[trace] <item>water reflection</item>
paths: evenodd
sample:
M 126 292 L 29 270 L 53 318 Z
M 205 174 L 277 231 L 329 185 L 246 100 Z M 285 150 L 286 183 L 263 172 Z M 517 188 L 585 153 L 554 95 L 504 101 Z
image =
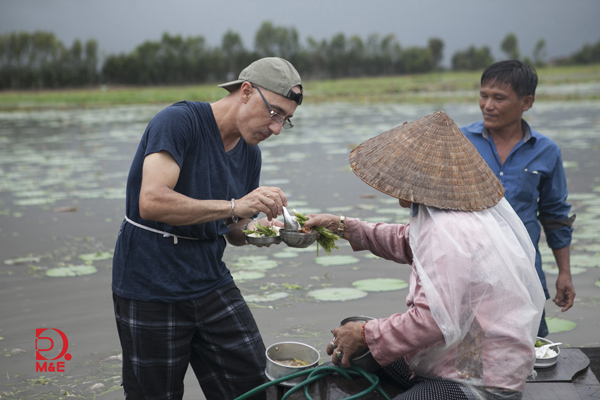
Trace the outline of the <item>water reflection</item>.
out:
M 130 163 L 146 124 L 164 106 L 129 106 L 94 110 L 44 111 L 0 113 L 0 303 L 15 305 L 0 309 L 0 319 L 14 323 L 0 331 L 6 349 L 32 349 L 31 337 L 35 328 L 43 324 L 60 326 L 83 342 L 93 332 L 112 341 L 105 345 L 90 341 L 74 354 L 73 360 L 89 358 L 93 347 L 109 359 L 119 353 L 108 293 L 110 289 L 110 260 L 85 262 L 97 267 L 97 274 L 70 278 L 51 278 L 44 273 L 49 269 L 83 264 L 78 255 L 111 251 L 124 210 L 125 180 Z M 280 186 L 289 197 L 290 207 L 304 213 L 331 212 L 373 221 L 405 222 L 409 215 L 397 206 L 397 202 L 368 187 L 350 172 L 347 156 L 353 147 L 371 137 L 403 123 L 443 109 L 459 126 L 481 119 L 477 104 L 411 105 L 375 104 L 370 105 L 324 104 L 312 106 L 308 103 L 297 109 L 294 129 L 284 131 L 261 145 L 264 165 L 261 184 Z M 359 253 L 353 253 L 347 244 L 339 242 L 340 250 L 334 250 L 333 255 L 360 260 L 340 265 L 316 262 L 316 248 L 294 249 L 278 246 L 260 249 L 249 246 L 227 249 L 226 261 L 247 297 L 257 303 L 253 306 L 267 344 L 281 338 L 301 340 L 319 348 L 330 339 L 331 323 L 357 311 L 338 302 L 328 303 L 322 315 L 313 313 L 315 300 L 307 293 L 329 288 L 353 288 L 353 282 L 369 279 L 386 278 L 408 279 L 410 269 Z M 576 305 L 564 315 L 550 303 L 547 307 L 550 316 L 567 319 L 578 324 L 574 330 L 558 334 L 561 342 L 575 346 L 598 345 L 597 316 L 600 288 L 595 285 L 600 276 L 600 179 L 598 175 L 600 168 L 600 102 L 536 103 L 525 117 L 535 129 L 555 140 L 562 149 L 573 211 L 578 214 L 572 250 L 573 278 L 577 292 Z M 363 298 L 346 302 L 370 315 L 383 316 L 403 310 L 405 291 L 371 292 Z M 24 376 L 33 375 L 30 359 L 13 354 L 13 368 Z M 248 267 L 247 257 L 268 257 L 270 268 Z M 549 250 L 542 244 L 547 274 L 556 273 Z M 26 256 L 37 258 L 38 262 L 3 263 Z M 86 327 L 79 326 L 90 315 L 102 315 L 96 319 Z M 90 293 L 95 291 L 106 300 L 101 306 Z M 113 362 L 111 377 L 118 375 L 118 362 Z M 85 294 L 73 295 L 76 287 L 84 288 Z M 98 369 L 92 369 L 89 374 L 100 380 Z M 114 383 L 104 376 L 107 388 Z

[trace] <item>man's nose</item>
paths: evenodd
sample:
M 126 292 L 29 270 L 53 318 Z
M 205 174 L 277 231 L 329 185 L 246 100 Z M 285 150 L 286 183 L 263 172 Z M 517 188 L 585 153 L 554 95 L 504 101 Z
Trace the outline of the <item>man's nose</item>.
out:
M 271 134 L 277 135 L 280 133 L 283 127 L 283 124 L 274 122 L 272 122 L 269 126 L 269 130 L 273 133 Z

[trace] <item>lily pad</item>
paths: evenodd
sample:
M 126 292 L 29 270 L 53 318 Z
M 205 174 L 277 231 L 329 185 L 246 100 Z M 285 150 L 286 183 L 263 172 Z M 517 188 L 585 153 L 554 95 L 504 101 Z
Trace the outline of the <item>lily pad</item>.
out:
M 94 266 L 88 265 L 77 265 L 79 266 L 74 266 L 51 268 L 46 271 L 46 275 L 50 277 L 71 277 L 87 275 L 93 274 L 97 272 L 97 270 Z
M 368 293 L 364 291 L 358 289 L 352 288 L 327 288 L 325 289 L 320 289 L 308 292 L 307 294 L 312 297 L 318 300 L 325 301 L 344 301 L 357 299 L 361 298 L 366 297 Z
M 256 271 L 247 271 L 241 270 L 243 271 L 236 271 L 231 273 L 234 280 L 237 281 L 251 280 L 260 279 L 264 277 L 264 274 L 260 272 Z
M 571 255 L 570 263 L 572 266 L 587 267 L 600 267 L 600 253 L 595 253 L 591 254 L 579 254 Z
M 284 292 L 275 292 L 277 293 L 273 293 L 262 295 L 252 295 L 244 296 L 245 301 L 248 302 L 255 303 L 268 302 L 278 300 L 285 298 L 289 296 L 289 294 Z
M 273 254 L 273 257 L 278 258 L 294 258 L 298 257 L 298 253 L 297 252 L 289 251 L 284 251 L 280 252 Z
M 337 255 L 333 256 L 329 256 L 325 258 L 319 258 L 315 259 L 316 263 L 323 266 L 334 266 L 354 264 L 360 261 L 357 257 L 344 255 Z
M 237 259 L 234 265 L 237 268 L 250 271 L 258 271 L 271 269 L 277 267 L 278 265 L 277 261 L 273 260 L 269 260 L 268 256 L 245 256 Z
M 79 255 L 79 259 L 86 261 L 98 261 L 103 260 L 110 259 L 113 257 L 112 253 L 108 252 L 97 252 L 95 253 L 91 253 Z
M 408 287 L 408 283 L 403 280 L 399 279 L 383 278 L 377 278 L 373 279 L 368 279 L 356 281 L 351 284 L 358 289 L 369 292 L 390 291 L 395 290 L 399 290 L 404 289 Z
M 577 325 L 576 323 L 568 320 L 556 318 L 546 318 L 547 325 L 550 333 L 556 333 L 569 331 L 575 328 Z

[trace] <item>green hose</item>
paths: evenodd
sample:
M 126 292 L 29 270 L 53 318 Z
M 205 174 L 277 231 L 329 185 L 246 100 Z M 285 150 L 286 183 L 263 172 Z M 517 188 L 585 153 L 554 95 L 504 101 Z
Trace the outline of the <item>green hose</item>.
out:
M 314 382 L 333 373 L 338 373 L 348 380 L 352 380 L 352 376 L 362 376 L 372 385 L 361 392 L 346 398 L 348 400 L 358 399 L 376 390 L 387 400 L 391 399 L 384 390 L 379 386 L 379 379 L 376 375 L 366 372 L 361 368 L 356 366 L 352 366 L 348 369 L 335 366 L 321 366 L 314 368 L 305 370 L 270 381 L 251 390 L 234 400 L 244 400 L 270 387 L 295 378 L 308 375 L 306 379 L 294 386 L 284 394 L 281 400 L 286 400 L 292 394 L 300 389 L 304 389 L 304 393 L 307 400 L 314 400 L 309 394 L 309 385 Z

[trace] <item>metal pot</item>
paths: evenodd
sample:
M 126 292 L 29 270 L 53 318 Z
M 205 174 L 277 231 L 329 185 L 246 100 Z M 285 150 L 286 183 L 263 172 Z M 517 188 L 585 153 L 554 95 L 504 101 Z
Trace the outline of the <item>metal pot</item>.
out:
M 382 367 L 375 361 L 368 348 L 366 350 L 360 353 L 355 354 L 350 360 L 351 364 L 359 367 L 368 372 L 372 372 Z M 340 323 L 340 326 L 342 326 L 349 322 L 356 322 L 354 321 L 363 322 L 375 319 L 373 317 L 363 316 L 352 316 L 343 319 Z
M 282 342 L 271 345 L 266 351 L 267 363 L 265 372 L 270 381 L 283 377 L 308 369 L 316 367 L 320 359 L 320 354 L 316 349 L 306 344 L 297 342 Z M 305 361 L 309 364 L 305 366 L 287 366 L 276 362 L 279 360 L 288 360 L 294 358 Z M 279 385 L 292 387 L 306 379 L 305 375 L 282 382 Z

